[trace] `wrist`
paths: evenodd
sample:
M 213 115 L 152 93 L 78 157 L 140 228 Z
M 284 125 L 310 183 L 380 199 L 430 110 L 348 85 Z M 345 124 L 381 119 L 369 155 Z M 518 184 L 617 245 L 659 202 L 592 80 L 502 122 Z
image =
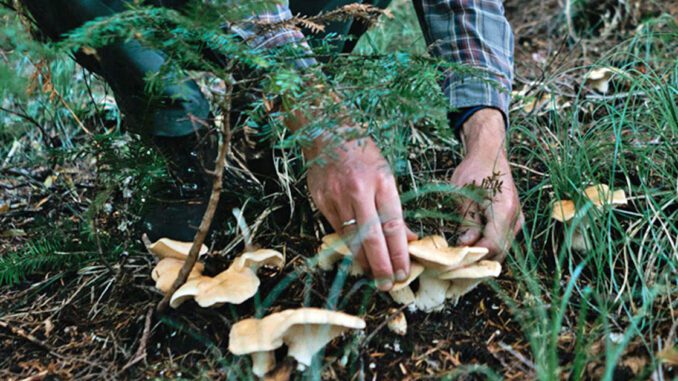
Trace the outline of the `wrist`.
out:
M 486 108 L 476 112 L 466 120 L 462 127 L 462 141 L 468 154 L 477 154 L 492 153 L 495 155 L 500 150 L 505 153 L 505 141 L 506 135 L 504 118 L 502 113 L 496 109 Z

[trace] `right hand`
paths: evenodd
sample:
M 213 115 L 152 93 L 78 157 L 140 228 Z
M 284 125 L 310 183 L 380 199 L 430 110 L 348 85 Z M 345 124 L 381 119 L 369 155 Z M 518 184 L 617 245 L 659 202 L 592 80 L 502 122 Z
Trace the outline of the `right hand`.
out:
M 307 160 L 317 159 L 321 154 L 323 163 L 311 163 L 307 177 L 308 186 L 315 204 L 337 232 L 348 239 L 349 246 L 364 269 L 369 269 L 376 280 L 378 289 L 386 291 L 391 289 L 394 281 L 401 281 L 407 278 L 410 268 L 408 241 L 416 239 L 416 235 L 409 230 L 404 222 L 400 200 L 395 180 L 389 165 L 372 139 L 366 138 L 343 142 L 331 147 L 326 141 L 319 137 L 312 147 L 303 151 Z M 356 224 L 345 224 L 355 219 Z

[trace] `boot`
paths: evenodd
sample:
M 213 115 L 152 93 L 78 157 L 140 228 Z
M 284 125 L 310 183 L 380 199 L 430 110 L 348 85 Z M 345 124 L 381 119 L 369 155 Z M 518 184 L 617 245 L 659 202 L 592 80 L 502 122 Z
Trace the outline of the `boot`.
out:
M 153 137 L 152 142 L 164 157 L 167 163 L 170 179 L 155 196 L 143 214 L 142 219 L 142 229 L 152 241 L 165 237 L 188 242 L 193 240 L 204 215 L 211 192 L 213 176 L 206 172 L 214 169 L 217 155 L 218 143 L 216 134 L 204 131 L 181 137 Z M 222 215 L 226 207 L 226 200 L 220 200 L 217 215 Z M 218 222 L 224 219 L 215 217 L 212 224 L 210 231 L 218 229 Z

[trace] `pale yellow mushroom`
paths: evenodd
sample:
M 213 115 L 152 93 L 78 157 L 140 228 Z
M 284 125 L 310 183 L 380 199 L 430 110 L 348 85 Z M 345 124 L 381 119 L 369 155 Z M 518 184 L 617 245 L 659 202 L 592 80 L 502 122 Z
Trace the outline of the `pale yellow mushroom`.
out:
M 460 298 L 472 290 L 485 279 L 499 276 L 501 269 L 501 263 L 494 261 L 483 260 L 475 264 L 464 268 L 456 269 L 440 275 L 440 278 L 450 280 L 450 284 L 446 292 L 446 298 L 451 299 L 453 304 L 456 305 Z
M 552 218 L 557 220 L 561 222 L 565 222 L 571 220 L 576 214 L 576 208 L 574 202 L 570 200 L 561 200 L 555 202 L 552 207 Z
M 626 205 L 627 199 L 624 190 L 610 191 L 609 186 L 605 184 L 595 184 L 584 189 L 584 196 L 590 200 L 594 205 L 600 209 L 607 205 Z M 591 248 L 590 241 L 588 237 L 588 227 L 590 222 L 587 216 L 582 219 L 579 225 L 575 226 L 572 235 L 570 246 L 573 250 L 580 251 L 585 251 Z M 577 210 L 574 202 L 570 200 L 561 200 L 555 202 L 552 207 L 552 217 L 558 221 L 563 223 L 567 223 L 575 217 Z
M 167 258 L 173 258 L 183 260 L 185 260 L 189 252 L 193 242 L 183 242 L 172 240 L 168 238 L 162 238 L 151 244 L 148 248 L 153 254 L 162 259 Z M 200 249 L 199 256 L 207 254 L 208 248 L 203 244 Z
M 197 284 L 197 292 L 194 298 L 197 303 L 202 307 L 218 307 L 226 303 L 233 304 L 240 304 L 254 296 L 259 288 L 260 281 L 255 272 L 246 267 L 240 270 L 232 267 L 212 278 L 205 279 Z
M 434 271 L 427 269 L 419 276 L 419 288 L 415 295 L 415 300 L 414 304 L 417 309 L 425 312 L 438 311 L 444 308 L 446 293 L 450 283 L 448 280 L 442 280 L 438 278 L 439 271 Z
M 169 291 L 184 264 L 184 260 L 168 257 L 159 261 L 152 271 L 152 279 L 156 282 L 155 287 L 164 293 Z M 201 263 L 196 263 L 193 268 L 188 277 L 188 280 L 201 276 L 205 266 Z
M 388 329 L 398 335 L 402 336 L 406 335 L 407 331 L 407 320 L 405 315 L 403 311 L 400 311 L 396 309 L 390 309 L 389 312 L 390 315 L 396 315 L 394 316 L 390 316 L 390 319 L 387 324 Z
M 234 261 L 232 265 L 237 271 L 245 267 L 249 268 L 255 272 L 260 268 L 265 266 L 268 267 L 272 267 L 278 270 L 282 269 L 284 267 L 285 261 L 283 254 L 277 251 L 269 249 L 261 249 L 251 252 L 246 252 L 237 257 Z
M 322 243 L 318 251 L 318 267 L 324 271 L 330 271 L 334 267 L 336 263 L 347 257 L 351 258 L 351 264 L 349 268 L 349 275 L 354 276 L 360 276 L 365 275 L 365 273 L 358 261 L 352 258 L 352 254 L 349 248 L 337 233 L 333 233 L 327 235 L 322 238 Z
M 252 318 L 243 320 L 233 325 L 229 334 L 229 351 L 236 355 L 254 354 L 253 358 L 254 372 L 262 376 L 274 366 L 274 359 L 271 353 L 285 343 L 288 348 L 288 355 L 296 359 L 301 365 L 309 366 L 313 355 L 333 339 L 350 329 L 365 329 L 365 323 L 362 319 L 341 312 L 325 310 L 316 308 L 301 308 L 271 314 L 261 319 Z
M 611 192 L 608 185 L 604 184 L 598 184 L 591 186 L 587 187 L 584 191 L 585 196 L 597 207 L 601 207 L 608 204 L 615 205 L 627 205 L 627 199 L 624 190 L 619 190 Z
M 170 307 L 177 308 L 186 301 L 193 299 L 202 307 L 217 307 L 226 303 L 233 304 L 240 304 L 255 295 L 261 282 L 255 272 L 264 265 L 281 269 L 284 265 L 284 256 L 275 250 L 261 249 L 251 252 L 246 252 L 236 258 L 228 269 L 214 277 L 202 276 L 187 282 L 174 293 L 170 301 Z
M 389 294 L 396 303 L 407 305 L 414 303 L 415 299 L 415 295 L 410 286 L 411 283 L 419 277 L 424 270 L 423 266 L 415 262 L 411 262 L 410 273 L 407 279 L 401 282 L 396 282 L 393 286 L 389 293 Z

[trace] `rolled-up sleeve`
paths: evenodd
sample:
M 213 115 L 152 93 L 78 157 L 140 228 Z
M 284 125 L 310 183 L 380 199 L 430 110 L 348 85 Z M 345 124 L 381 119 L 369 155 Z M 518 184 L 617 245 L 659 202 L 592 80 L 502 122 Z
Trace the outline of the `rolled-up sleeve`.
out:
M 268 30 L 265 24 L 276 24 L 281 23 L 292 18 L 292 14 L 289 8 L 287 0 L 264 4 L 263 9 L 259 11 L 247 18 L 241 23 L 229 26 L 230 30 L 237 34 L 247 42 L 250 46 L 263 49 L 269 49 L 291 44 L 300 47 L 301 56 L 294 59 L 294 63 L 297 68 L 305 68 L 316 64 L 316 60 L 311 57 L 310 48 L 304 40 L 305 38 L 303 34 L 299 29 L 291 27 L 281 27 Z
M 482 106 L 495 108 L 502 111 L 507 121 L 513 75 L 513 63 L 514 37 L 510 26 L 504 15 L 504 9 L 501 0 L 414 0 L 415 5 L 424 34 L 432 54 L 453 62 L 468 65 L 481 71 L 484 75 L 459 74 L 452 70 L 445 73 L 445 78 L 441 86 L 453 109 Z

